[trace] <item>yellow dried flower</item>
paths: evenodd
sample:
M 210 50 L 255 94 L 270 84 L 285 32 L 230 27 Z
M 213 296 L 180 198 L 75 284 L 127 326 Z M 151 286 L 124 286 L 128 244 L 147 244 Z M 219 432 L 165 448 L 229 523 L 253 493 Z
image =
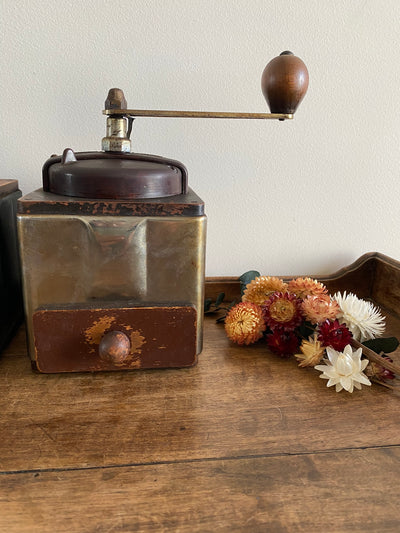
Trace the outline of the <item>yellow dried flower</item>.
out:
M 303 353 L 295 354 L 295 356 L 299 362 L 300 367 L 314 366 L 319 363 L 324 354 L 325 350 L 320 341 L 317 340 L 317 334 L 314 334 L 314 336 L 309 338 L 309 340 L 303 340 L 299 350 Z
M 244 344 L 252 344 L 261 338 L 266 328 L 266 326 L 263 319 L 261 307 L 250 302 L 241 302 L 232 308 L 225 319 L 225 330 L 229 339 L 241 345 Z
M 336 301 L 331 299 L 329 295 L 325 294 L 313 296 L 307 296 L 303 301 L 301 307 L 306 319 L 315 324 L 319 324 L 328 319 L 333 320 L 337 317 L 340 311 L 339 305 Z
M 327 294 L 327 288 L 321 283 L 308 277 L 303 278 L 298 278 L 290 281 L 288 285 L 288 292 L 295 294 L 299 298 L 303 299 L 310 295 L 316 296 L 323 294 Z
M 258 305 L 262 305 L 269 297 L 269 296 L 275 292 L 286 292 L 288 287 L 286 283 L 282 280 L 276 277 L 264 276 L 258 276 L 247 285 L 242 298 L 242 302 L 251 302 Z

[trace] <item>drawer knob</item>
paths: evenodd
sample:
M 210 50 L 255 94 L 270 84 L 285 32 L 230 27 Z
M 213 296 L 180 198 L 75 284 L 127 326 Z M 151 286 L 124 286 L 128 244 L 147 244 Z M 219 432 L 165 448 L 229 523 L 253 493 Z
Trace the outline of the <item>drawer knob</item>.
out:
M 126 334 L 120 331 L 110 331 L 103 336 L 99 345 L 99 355 L 102 360 L 111 362 L 117 365 L 123 363 L 130 353 L 130 340 Z

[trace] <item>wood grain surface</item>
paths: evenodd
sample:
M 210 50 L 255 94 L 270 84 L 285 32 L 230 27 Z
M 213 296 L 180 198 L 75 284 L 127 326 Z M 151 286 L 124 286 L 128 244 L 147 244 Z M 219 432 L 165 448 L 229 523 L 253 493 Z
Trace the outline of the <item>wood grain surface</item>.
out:
M 178 370 L 153 370 L 89 374 L 43 375 L 32 372 L 26 350 L 23 328 L 0 358 L 0 532 L 76 532 L 160 531 L 183 532 L 248 531 L 252 532 L 327 531 L 400 531 L 400 516 L 398 498 L 400 486 L 400 395 L 377 385 L 349 394 L 328 389 L 315 370 L 298 368 L 296 362 L 272 355 L 262 343 L 245 348 L 232 345 L 225 336 L 222 326 L 209 316 L 205 323 L 205 346 L 196 367 Z M 400 331 L 399 318 L 389 316 L 391 330 Z
M 376 449 L 361 449 L 328 453 L 170 463 L 86 470 L 31 472 L 0 477 L 1 497 L 0 531 L 15 531 L 30 533 L 110 532 L 167 531 L 187 533 L 224 531 L 273 532 L 386 532 L 398 531 L 399 523 L 397 497 L 400 472 L 400 453 L 398 447 Z

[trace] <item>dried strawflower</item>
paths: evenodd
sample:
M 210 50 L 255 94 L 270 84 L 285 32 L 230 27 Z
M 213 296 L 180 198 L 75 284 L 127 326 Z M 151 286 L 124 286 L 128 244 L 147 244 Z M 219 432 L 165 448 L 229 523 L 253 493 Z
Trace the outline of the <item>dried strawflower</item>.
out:
M 340 307 L 336 301 L 331 299 L 330 295 L 324 294 L 320 294 L 322 295 L 308 296 L 303 300 L 301 307 L 306 319 L 315 324 L 321 323 L 328 319 L 335 319 L 340 311 Z
M 269 298 L 262 307 L 263 311 L 263 316 L 266 324 L 273 330 L 277 328 L 283 329 L 288 331 L 292 330 L 300 324 L 303 318 L 301 312 L 301 301 L 294 294 L 277 292 L 272 295 Z
M 328 379 L 327 386 L 336 386 L 336 393 L 344 389 L 352 394 L 354 387 L 361 390 L 361 384 L 368 385 L 372 384 L 363 372 L 368 364 L 368 359 L 361 360 L 362 348 L 358 348 L 354 353 L 350 345 L 346 345 L 343 352 L 339 352 L 330 347 L 326 348 L 327 353 L 329 360 L 327 365 L 318 365 L 314 367 L 322 373 L 319 378 Z
M 299 346 L 299 339 L 296 334 L 292 331 L 286 331 L 282 329 L 277 328 L 273 333 L 266 335 L 266 342 L 273 353 L 283 356 L 287 356 L 291 355 L 297 351 Z
M 340 324 L 336 318 L 334 321 L 327 320 L 319 326 L 319 330 L 318 340 L 322 342 L 323 346 L 330 346 L 334 349 L 338 351 L 342 351 L 346 345 L 350 344 L 352 338 L 352 334 L 349 330 L 344 324 Z
M 361 342 L 381 336 L 384 332 L 385 328 L 385 319 L 380 312 L 372 303 L 359 299 L 353 293 L 344 294 L 336 293 L 333 298 L 338 302 L 340 309 L 338 318 L 342 320 L 353 334 L 354 338 Z
M 225 321 L 225 330 L 228 338 L 240 345 L 245 344 L 247 345 L 255 342 L 261 338 L 266 328 L 264 321 L 261 307 L 255 304 L 248 302 L 241 302 L 233 307 L 226 316 Z
M 287 284 L 280 279 L 276 277 L 264 276 L 259 276 L 254 279 L 247 285 L 242 297 L 242 301 L 246 301 L 254 303 L 258 305 L 262 305 L 269 297 L 269 296 L 275 292 L 285 292 L 287 289 Z
M 395 374 L 390 370 L 384 367 L 378 363 L 371 360 L 365 370 L 365 374 L 372 379 L 383 380 L 388 380 L 395 379 Z M 385 354 L 381 354 L 381 357 L 385 359 L 389 362 L 393 363 L 393 360 L 389 356 Z
M 288 291 L 294 294 L 299 298 L 303 299 L 309 296 L 315 295 L 327 294 L 327 288 L 321 283 L 308 277 L 303 278 L 302 277 L 295 279 L 291 280 L 288 285 Z
M 299 366 L 302 367 L 312 366 L 313 367 L 320 362 L 325 352 L 325 348 L 321 344 L 321 342 L 317 340 L 317 335 L 315 334 L 307 340 L 303 340 L 300 349 L 301 353 L 294 354 L 296 358 L 299 362 Z

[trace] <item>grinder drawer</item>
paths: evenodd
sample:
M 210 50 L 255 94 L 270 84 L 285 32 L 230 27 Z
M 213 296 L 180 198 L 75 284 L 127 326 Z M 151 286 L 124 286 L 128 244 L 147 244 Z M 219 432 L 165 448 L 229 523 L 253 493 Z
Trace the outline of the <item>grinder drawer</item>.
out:
M 38 371 L 47 373 L 161 368 L 193 366 L 197 361 L 197 310 L 192 306 L 112 307 L 99 307 L 97 302 L 96 308 L 86 307 L 39 309 L 33 315 L 33 331 L 35 352 L 34 365 Z

